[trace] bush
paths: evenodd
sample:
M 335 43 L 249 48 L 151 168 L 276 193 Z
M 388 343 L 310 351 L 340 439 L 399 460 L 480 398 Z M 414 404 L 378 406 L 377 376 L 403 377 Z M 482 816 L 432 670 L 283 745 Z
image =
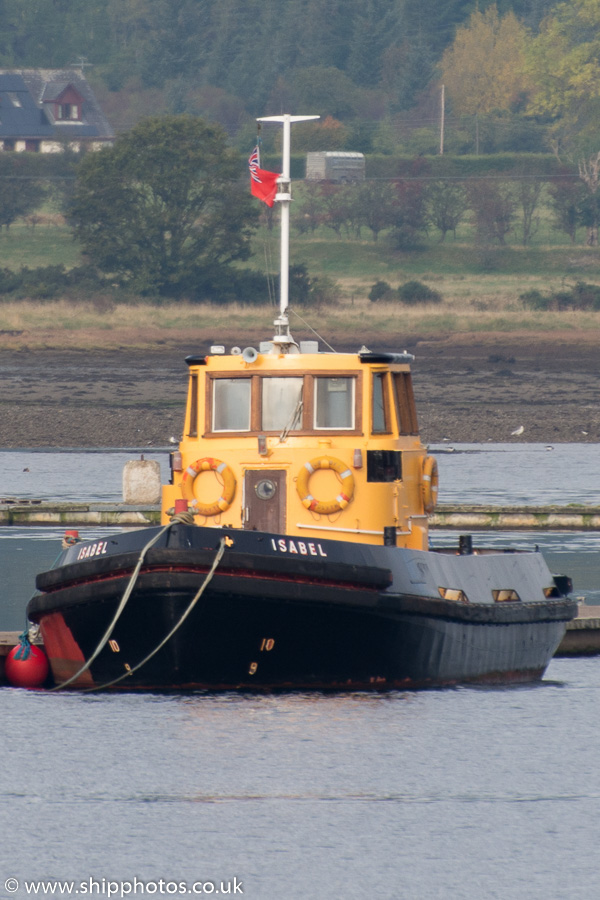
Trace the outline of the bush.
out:
M 600 310 L 600 286 L 579 282 L 573 288 L 545 295 L 535 289 L 519 295 L 519 299 L 527 309 L 536 310 L 555 310 L 559 311 L 578 310 Z
M 539 290 L 530 290 L 520 295 L 518 299 L 522 302 L 523 306 L 527 309 L 534 310 L 547 310 L 552 299 L 551 295 L 543 295 Z
M 265 304 L 271 299 L 277 306 L 279 302 L 279 275 L 273 278 L 270 285 L 266 275 L 260 272 L 245 270 L 230 270 L 218 271 L 212 281 L 207 281 L 199 286 L 196 294 L 189 298 L 194 302 L 203 302 L 207 300 L 221 304 L 236 302 L 248 306 Z M 289 295 L 290 307 L 317 307 L 321 305 L 333 306 L 337 301 L 339 292 L 336 284 L 329 278 L 311 276 L 304 264 L 290 266 L 289 275 Z
M 589 309 L 594 310 L 600 310 L 600 287 L 596 285 L 588 284 L 579 281 L 572 290 L 573 304 L 573 308 L 578 309 L 585 310 Z
M 0 295 L 12 293 L 18 289 L 21 283 L 21 279 L 18 273 L 16 273 L 7 268 L 2 268 L 0 271 Z
M 394 292 L 391 286 L 386 282 L 380 280 L 373 284 L 369 292 L 368 297 L 371 302 L 386 301 L 394 299 Z
M 418 281 L 410 281 L 400 286 L 397 292 L 400 302 L 409 305 L 415 305 L 425 303 L 440 304 L 443 299 L 441 294 L 437 291 Z
M 88 267 L 76 267 L 68 271 L 60 264 L 34 268 L 22 267 L 18 273 L 5 268 L 0 270 L 0 296 L 12 295 L 19 299 L 48 300 L 64 297 L 79 299 L 82 295 L 89 298 L 97 290 L 106 290 L 106 282 L 98 277 L 94 270 Z

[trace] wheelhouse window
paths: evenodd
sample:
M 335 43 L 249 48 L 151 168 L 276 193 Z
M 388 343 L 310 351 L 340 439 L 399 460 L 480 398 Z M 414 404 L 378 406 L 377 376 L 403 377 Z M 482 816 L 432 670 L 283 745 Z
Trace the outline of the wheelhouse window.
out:
M 372 390 L 372 433 L 388 433 L 391 431 L 389 421 L 388 384 L 387 373 L 373 373 Z
M 418 434 L 418 424 L 411 377 L 409 372 L 402 372 L 393 374 L 394 395 L 399 431 L 400 434 Z
M 361 409 L 357 406 L 356 399 L 362 387 L 362 373 L 357 377 L 348 375 L 333 377 L 326 374 L 283 375 L 250 373 L 241 377 L 225 374 L 207 378 L 206 409 L 206 433 L 235 432 L 268 433 L 284 436 L 290 433 L 318 433 L 324 430 L 344 432 L 360 430 L 362 426 Z M 390 423 L 389 411 L 385 416 L 385 422 Z M 390 407 L 387 390 L 385 404 Z
M 402 456 L 400 451 L 386 450 L 367 450 L 367 482 L 392 482 L 402 479 Z
M 317 376 L 315 380 L 315 400 L 314 425 L 315 429 L 354 429 L 354 379 L 349 377 L 325 377 Z
M 247 378 L 243 379 L 233 378 L 229 379 L 220 378 L 213 380 L 213 396 L 212 431 L 249 431 L 251 420 L 251 381 Z
M 192 373 L 190 387 L 190 417 L 188 435 L 195 437 L 198 433 L 198 376 Z
M 266 431 L 301 430 L 303 423 L 303 377 L 263 377 L 262 382 L 262 430 Z

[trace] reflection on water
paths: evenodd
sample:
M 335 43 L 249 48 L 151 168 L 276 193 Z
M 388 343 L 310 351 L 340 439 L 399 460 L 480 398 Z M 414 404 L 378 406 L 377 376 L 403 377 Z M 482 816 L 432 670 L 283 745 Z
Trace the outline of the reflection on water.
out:
M 0 689 L 5 723 L 0 784 L 6 811 L 2 840 L 3 876 L 22 880 L 16 900 L 25 900 L 24 879 L 68 880 L 114 884 L 112 897 L 142 895 L 141 888 L 121 894 L 115 881 L 166 881 L 168 891 L 147 890 L 144 895 L 176 894 L 178 883 L 241 881 L 245 900 L 365 900 L 597 900 L 600 776 L 594 753 L 599 741 L 600 659 L 553 659 L 543 684 L 508 688 L 463 688 L 377 695 L 278 694 L 265 696 L 199 693 L 182 696 L 148 694 L 88 695 Z M 85 892 L 105 896 L 99 887 Z

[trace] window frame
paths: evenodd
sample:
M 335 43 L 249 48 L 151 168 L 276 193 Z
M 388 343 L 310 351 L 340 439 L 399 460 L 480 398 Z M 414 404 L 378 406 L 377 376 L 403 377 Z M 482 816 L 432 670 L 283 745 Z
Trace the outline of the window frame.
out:
M 295 374 L 291 373 L 275 374 L 258 376 L 258 400 L 259 416 L 258 420 L 260 425 L 259 433 L 270 434 L 279 434 L 283 432 L 286 426 L 275 429 L 268 429 L 264 428 L 263 418 L 263 410 L 264 382 L 269 379 L 293 378 L 302 382 L 302 415 L 300 427 L 292 430 L 288 433 L 295 435 L 303 433 L 305 428 L 305 417 L 306 391 L 306 376 L 302 373 Z
M 255 388 L 252 375 L 241 374 L 237 373 L 222 374 L 217 377 L 211 377 L 207 378 L 206 383 L 207 390 L 206 397 L 206 433 L 212 434 L 216 436 L 225 437 L 240 435 L 247 436 L 253 433 L 253 423 L 255 404 Z M 250 391 L 249 400 L 250 404 L 249 427 L 247 430 L 232 430 L 224 429 L 214 430 L 213 425 L 214 417 L 213 412 L 214 390 L 215 382 L 220 380 L 231 381 L 250 381 Z
M 385 369 L 380 371 L 372 370 L 371 391 L 371 395 L 370 399 L 371 407 L 371 421 L 370 426 L 372 435 L 389 435 L 393 434 L 390 404 L 390 374 L 389 370 Z M 383 397 L 383 405 L 384 427 L 380 430 L 375 430 L 374 423 L 374 414 L 375 406 L 374 387 L 377 379 L 381 380 L 383 387 L 382 395 Z
M 419 433 L 417 414 L 412 383 L 411 373 L 403 371 L 396 371 L 391 373 L 393 377 L 393 399 L 397 422 L 398 434 L 403 436 L 410 435 L 418 435 Z
M 351 375 L 345 375 L 338 373 L 333 374 L 329 373 L 324 375 L 313 373 L 312 378 L 313 383 L 312 388 L 312 399 L 313 405 L 311 423 L 311 432 L 318 434 L 329 434 L 337 432 L 348 434 L 354 434 L 356 429 L 357 409 L 357 386 Z M 317 408 L 317 400 L 318 382 L 325 379 L 350 381 L 352 396 L 350 403 L 350 407 L 352 411 L 352 425 L 348 427 L 344 426 L 317 426 L 316 422 Z
M 190 374 L 190 384 L 189 388 L 190 396 L 189 419 L 187 433 L 187 437 L 198 437 L 199 411 L 198 401 L 199 399 L 198 383 L 199 379 L 198 373 L 194 372 Z
M 62 122 L 73 121 L 81 121 L 81 106 L 77 103 L 62 102 L 57 104 L 57 120 Z
M 302 427 L 289 433 L 294 436 L 339 434 L 344 435 L 358 435 L 362 433 L 362 396 L 363 372 L 338 372 L 334 374 L 328 370 L 306 373 L 292 371 L 288 373 L 274 372 L 249 373 L 229 372 L 207 373 L 205 385 L 205 424 L 203 437 L 237 436 L 244 437 L 255 436 L 259 434 L 279 435 L 283 429 L 266 431 L 262 427 L 262 378 L 304 377 Z M 315 400 L 316 386 L 314 382 L 317 377 L 353 378 L 354 428 L 314 428 Z M 251 380 L 250 400 L 251 404 L 250 427 L 249 431 L 213 431 L 213 413 L 212 409 L 214 393 L 213 382 L 220 379 L 240 379 L 246 378 Z

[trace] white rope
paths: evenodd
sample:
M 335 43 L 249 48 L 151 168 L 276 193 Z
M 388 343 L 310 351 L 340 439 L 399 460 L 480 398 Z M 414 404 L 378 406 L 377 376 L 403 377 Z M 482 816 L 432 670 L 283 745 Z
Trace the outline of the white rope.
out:
M 225 538 L 221 538 L 220 545 L 217 554 L 211 568 L 205 577 L 204 581 L 185 611 L 176 624 L 154 650 L 135 666 L 126 670 L 121 676 L 107 683 L 83 690 L 82 693 L 87 693 L 108 688 L 130 676 L 148 662 L 168 641 L 182 625 L 194 608 L 213 576 L 215 571 L 221 560 L 226 547 Z
M 86 671 L 88 670 L 92 663 L 98 656 L 108 641 L 127 603 L 132 592 L 147 552 L 173 524 L 177 523 L 178 517 L 173 517 L 170 522 L 161 529 L 157 533 L 143 548 L 135 568 L 131 576 L 128 584 L 115 613 L 108 627 L 92 655 L 77 672 L 67 680 L 50 689 L 49 692 L 53 692 L 64 688 L 70 685 Z

